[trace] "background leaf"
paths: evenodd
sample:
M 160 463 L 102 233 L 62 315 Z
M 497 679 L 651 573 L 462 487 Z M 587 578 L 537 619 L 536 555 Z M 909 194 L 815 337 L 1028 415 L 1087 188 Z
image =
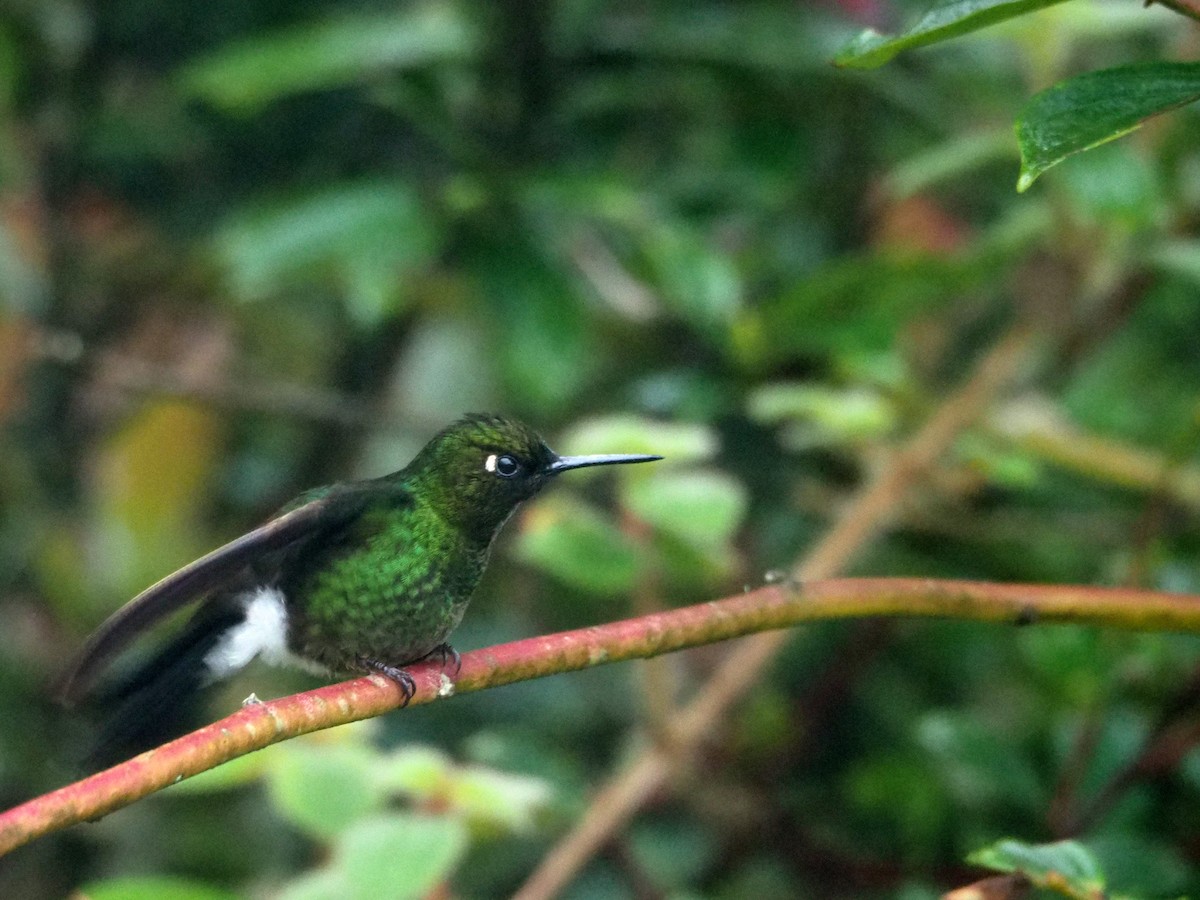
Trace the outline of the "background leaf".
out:
M 710 471 L 670 471 L 627 482 L 625 498 L 630 510 L 646 522 L 668 533 L 702 547 L 719 545 L 731 537 L 741 522 L 746 510 L 747 501 L 744 491 L 736 481 Z
M 1068 156 L 1117 138 L 1140 126 L 1143 120 L 1200 99 L 1200 63 L 1151 62 L 1085 73 L 1060 83 L 1034 96 L 1022 110 L 1015 126 L 1023 160 L 1017 191 L 1025 191 L 1038 176 Z
M 1191 97 L 1190 23 L 1160 4 L 999 2 L 800 4 L 786 0 L 535 4 L 242 0 L 189 3 L 8 3 L 0 19 L 0 643 L 0 790 L 10 805 L 73 780 L 92 737 L 90 722 L 55 705 L 50 686 L 90 630 L 148 582 L 256 525 L 305 488 L 393 472 L 458 414 L 494 410 L 524 418 L 560 453 L 659 452 L 660 464 L 574 473 L 525 506 L 502 534 L 454 642 L 460 651 L 736 593 L 780 577 L 846 522 L 847 509 L 933 423 L 960 416 L 953 447 L 903 482 L 852 563 L 852 574 L 1155 587 L 1200 594 L 1200 356 L 1196 224 L 1200 219 L 1200 122 L 1195 103 L 1063 163 L 1043 192 L 1013 192 L 1014 119 L 1050 128 L 1044 166 Z M 681 769 L 565 892 L 598 900 L 636 895 L 921 898 L 944 894 L 966 851 L 1009 835 L 1078 835 L 1118 896 L 1200 896 L 1194 825 L 1200 794 L 1189 689 L 1198 682 L 1196 636 L 910 620 L 823 623 L 793 630 L 744 698 L 711 723 Z M 242 896 L 351 897 L 348 835 L 356 835 L 364 874 L 409 860 L 423 822 L 438 833 L 423 891 L 467 897 L 511 896 L 649 738 L 675 729 L 675 709 L 706 693 L 720 647 L 467 695 L 381 718 L 371 730 L 335 729 L 320 746 L 289 742 L 88 826 L 45 837 L 0 864 L 0 897 L 57 900 L 103 879 L 154 873 Z M 1036 347 L 1003 392 L 966 410 L 945 403 L 1014 328 Z M 314 678 L 262 666 L 212 693 L 200 721 L 216 720 L 252 692 L 264 699 L 315 685 Z M 978 35 L 871 72 L 830 66 L 840 47 L 872 25 L 840 61 L 859 68 L 978 29 Z M 169 621 L 119 662 L 133 666 L 172 633 Z
M 191 882 L 181 878 L 147 877 L 143 878 L 125 878 L 90 884 L 83 889 L 83 895 L 92 900 L 152 900 L 169 897 L 173 900 L 234 900 L 238 896 L 235 892 L 224 891 L 200 882 Z
M 392 814 L 361 822 L 345 834 L 335 850 L 334 864 L 349 889 L 348 900 L 378 898 L 386 895 L 402 900 L 424 896 L 449 874 L 466 845 L 466 832 L 459 823 L 451 819 Z
M 861 33 L 836 56 L 835 63 L 840 66 L 860 68 L 873 68 L 885 64 L 902 51 L 928 45 L 946 40 L 1062 2 L 1062 0 L 946 0 L 930 8 L 915 24 L 896 36 L 886 35 L 870 29 Z
M 260 299 L 283 286 L 327 277 L 335 279 L 347 292 L 350 312 L 363 324 L 373 324 L 402 306 L 405 285 L 420 267 L 430 262 L 438 245 L 438 235 L 412 189 L 403 183 L 368 182 L 336 186 L 310 195 L 245 211 L 224 225 L 215 237 L 215 249 L 229 276 L 235 293 L 249 300 Z
M 353 745 L 319 745 L 312 742 L 298 742 L 290 745 L 270 769 L 269 785 L 274 803 L 296 825 L 317 837 L 332 838 L 344 832 L 383 802 L 383 795 L 375 781 L 371 758 L 364 749 Z
M 298 27 L 283 33 L 230 46 L 187 67 L 179 79 L 183 92 L 241 113 L 249 113 L 272 101 L 295 93 L 362 83 L 386 73 L 469 57 L 478 42 L 468 20 L 460 15 L 454 3 L 420 3 L 398 12 L 371 17 L 362 15 Z
M 1024 874 L 1035 884 L 1047 886 L 1053 877 L 1061 878 L 1079 897 L 1091 896 L 1105 890 L 1105 879 L 1095 858 L 1085 846 L 1075 841 L 1062 841 L 1051 844 L 1034 845 L 1012 840 L 1005 840 L 969 855 L 969 862 L 1003 871 Z
M 580 501 L 560 496 L 523 517 L 518 550 L 522 558 L 561 580 L 574 586 L 602 594 L 614 595 L 627 592 L 633 584 L 639 567 L 638 555 L 631 542 L 614 524 Z

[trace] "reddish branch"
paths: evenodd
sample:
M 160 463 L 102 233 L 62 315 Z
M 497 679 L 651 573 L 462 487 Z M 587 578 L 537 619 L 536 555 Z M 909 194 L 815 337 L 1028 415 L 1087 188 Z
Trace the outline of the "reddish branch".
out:
M 817 620 L 879 616 L 951 617 L 1003 623 L 1066 622 L 1145 630 L 1200 632 L 1200 597 L 1123 589 L 1012 585 L 918 579 L 846 579 L 818 582 L 803 587 L 777 584 L 730 598 L 588 628 L 494 646 L 463 655 L 461 671 L 453 684 L 432 663 L 412 667 L 418 690 L 411 702 L 424 703 L 446 696 L 634 658 L 644 658 L 712 642 Z M 47 833 L 109 813 L 180 780 L 286 738 L 386 713 L 400 703 L 400 690 L 387 679 L 361 678 L 245 708 L 229 717 L 115 767 L 0 814 L 0 854 Z
M 543 859 L 514 897 L 523 900 L 542 900 L 560 893 L 583 865 L 635 812 L 644 801 L 667 782 L 677 757 L 685 756 L 698 741 L 716 727 L 739 698 L 749 691 L 783 644 L 783 635 L 766 634 L 738 643 L 687 706 L 672 717 L 670 749 L 657 745 L 646 748 L 597 792 L 585 815 Z M 836 523 L 793 570 L 795 577 L 807 581 L 832 577 L 886 527 L 913 486 L 920 483 L 948 447 L 1016 381 L 1028 365 L 1037 341 L 1029 329 L 1019 324 L 1003 335 L 979 360 L 967 378 L 843 510 Z

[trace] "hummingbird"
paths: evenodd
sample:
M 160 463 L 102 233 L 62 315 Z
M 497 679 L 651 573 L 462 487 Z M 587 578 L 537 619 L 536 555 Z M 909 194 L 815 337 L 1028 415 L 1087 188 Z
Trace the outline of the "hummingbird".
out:
M 404 667 L 434 655 L 458 665 L 458 656 L 447 640 L 460 622 L 486 566 L 495 537 L 521 502 L 530 499 L 560 473 L 586 467 L 656 461 L 660 456 L 639 454 L 559 456 L 531 428 L 515 419 L 493 414 L 467 415 L 437 434 L 404 469 L 378 478 L 327 485 L 301 493 L 264 524 L 160 580 L 120 608 L 91 635 L 62 681 L 61 698 L 70 707 L 92 694 L 105 669 L 142 633 L 169 615 L 195 602 L 199 606 L 181 632 L 147 663 L 99 698 L 108 709 L 92 765 L 105 765 L 164 741 L 183 708 L 190 712 L 203 688 L 227 678 L 257 658 L 274 665 L 292 665 L 323 675 L 380 674 L 399 684 L 406 705 L 416 686 Z

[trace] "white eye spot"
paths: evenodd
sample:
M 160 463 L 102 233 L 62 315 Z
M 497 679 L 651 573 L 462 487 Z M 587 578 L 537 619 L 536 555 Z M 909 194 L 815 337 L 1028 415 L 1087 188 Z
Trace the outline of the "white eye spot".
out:
M 515 456 L 508 454 L 491 454 L 485 460 L 485 470 L 507 479 L 518 475 L 522 470 L 522 464 Z

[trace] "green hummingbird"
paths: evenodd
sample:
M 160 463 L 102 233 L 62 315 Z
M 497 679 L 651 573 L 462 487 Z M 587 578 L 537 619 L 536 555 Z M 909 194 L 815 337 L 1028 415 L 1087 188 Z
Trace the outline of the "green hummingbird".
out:
M 438 433 L 403 470 L 379 478 L 324 486 L 304 492 L 264 524 L 164 578 L 124 605 L 91 635 L 63 681 L 62 698 L 70 706 L 91 694 L 106 667 L 140 634 L 170 614 L 193 602 L 203 601 L 183 630 L 143 667 L 107 693 L 105 731 L 92 763 L 106 763 L 162 742 L 169 734 L 168 724 L 200 689 L 233 674 L 256 658 L 327 674 L 379 673 L 399 684 L 407 704 L 416 686 L 404 667 L 434 654 L 457 663 L 458 655 L 446 641 L 460 622 L 487 563 L 494 538 L 519 504 L 537 494 L 557 474 L 582 467 L 655 461 L 662 457 L 642 454 L 559 456 L 529 426 L 497 414 L 467 416 Z

